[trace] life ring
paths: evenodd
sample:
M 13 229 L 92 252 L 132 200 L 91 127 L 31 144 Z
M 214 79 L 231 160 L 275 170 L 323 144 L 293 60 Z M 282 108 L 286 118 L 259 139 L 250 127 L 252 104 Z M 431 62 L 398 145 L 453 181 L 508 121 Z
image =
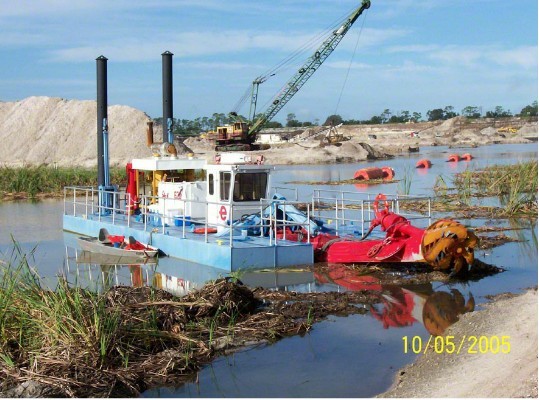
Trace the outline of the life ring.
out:
M 204 233 L 212 234 L 217 233 L 217 228 L 211 227 L 206 227 L 208 228 L 202 227 L 198 227 L 200 228 L 195 228 L 193 231 L 193 233 L 198 234 L 206 234 Z
M 420 159 L 416 164 L 416 168 L 431 168 L 432 164 L 430 160 L 426 159 Z
M 460 158 L 458 154 L 453 154 L 449 155 L 449 156 L 447 161 L 450 162 L 457 162 L 461 159 Z
M 382 200 L 384 201 L 384 208 L 387 214 L 388 211 L 389 213 L 389 203 L 386 196 L 385 195 L 380 193 L 380 194 L 377 195 L 373 203 L 373 208 L 375 212 L 375 214 L 378 214 L 379 212 L 379 201 Z
M 473 157 L 470 153 L 466 153 L 461 156 L 461 160 L 466 161 L 470 161 L 474 158 Z

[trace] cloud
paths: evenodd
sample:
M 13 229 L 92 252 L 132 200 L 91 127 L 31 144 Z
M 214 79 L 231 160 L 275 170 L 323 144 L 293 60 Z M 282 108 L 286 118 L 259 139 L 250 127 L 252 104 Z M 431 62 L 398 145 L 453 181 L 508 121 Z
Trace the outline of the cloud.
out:
M 432 52 L 437 50 L 441 47 L 437 45 L 423 45 L 417 44 L 415 45 L 408 45 L 390 46 L 385 49 L 386 52 L 391 54 L 392 53 L 423 53 Z
M 458 65 L 473 68 L 484 68 L 488 66 L 485 63 L 503 66 L 514 65 L 512 66 L 528 69 L 537 69 L 537 59 L 538 55 L 537 46 L 524 46 L 516 48 L 508 49 L 499 48 L 491 46 L 447 46 L 429 53 L 428 57 L 434 60 L 442 62 L 453 66 Z
M 499 65 L 506 66 L 516 65 L 528 69 L 537 69 L 538 63 L 538 50 L 537 46 L 525 46 L 513 49 L 491 50 L 484 56 L 490 61 Z
M 402 53 L 412 55 L 421 55 L 433 60 L 438 61 L 446 65 L 461 66 L 472 68 L 486 67 L 485 63 L 489 63 L 489 65 L 508 66 L 513 66 L 528 69 L 536 69 L 538 65 L 538 51 L 537 46 L 522 46 L 514 48 L 503 48 L 496 46 L 466 46 L 450 45 L 446 46 L 422 44 L 410 45 L 392 46 L 385 49 L 386 53 Z
M 96 44 L 77 46 L 51 50 L 49 61 L 62 62 L 79 62 L 94 58 L 101 53 L 118 61 L 129 62 L 154 61 L 156 57 L 156 51 L 170 50 L 178 57 L 184 58 L 230 54 L 240 54 L 247 51 L 270 51 L 282 53 L 290 53 L 302 48 L 305 52 L 301 61 L 306 60 L 312 51 L 320 45 L 321 41 L 312 44 L 313 34 L 299 33 L 294 34 L 279 32 L 268 32 L 257 34 L 250 31 L 207 31 L 194 31 L 171 34 L 162 32 L 149 35 L 145 38 L 117 38 L 113 40 L 99 39 Z M 378 30 L 372 29 L 365 33 L 360 42 L 361 47 L 369 47 L 376 46 L 391 38 L 403 35 L 401 30 Z M 340 49 L 350 51 L 356 43 L 352 40 L 344 43 Z M 309 42 L 311 46 L 303 46 Z
M 208 10 L 223 11 L 230 10 L 232 6 L 229 2 L 225 3 L 219 0 L 154 0 L 150 2 L 139 0 L 116 0 L 112 1 L 106 0 L 41 0 L 37 1 L 33 0 L 0 0 L 0 18 L 13 17 L 59 16 L 70 15 L 74 13 L 84 13 L 93 11 L 100 12 L 103 16 L 110 12 L 125 11 L 129 11 L 170 8 L 168 9 L 199 8 Z

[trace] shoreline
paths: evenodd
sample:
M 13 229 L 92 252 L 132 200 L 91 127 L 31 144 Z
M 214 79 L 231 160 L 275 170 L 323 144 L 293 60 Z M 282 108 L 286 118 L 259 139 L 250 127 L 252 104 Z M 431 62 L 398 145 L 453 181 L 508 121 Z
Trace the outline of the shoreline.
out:
M 448 336 L 454 336 L 456 344 L 460 343 L 464 335 L 469 339 L 464 342 L 463 350 L 459 354 L 443 351 L 438 355 L 431 344 L 427 352 L 421 355 L 412 363 L 397 371 L 392 387 L 387 391 L 376 396 L 377 398 L 402 397 L 409 398 L 466 397 L 482 398 L 489 397 L 505 398 L 510 397 L 538 397 L 538 309 L 537 286 L 517 295 L 507 293 L 496 296 L 489 302 L 482 305 L 483 309 L 462 315 L 459 320 L 446 331 L 442 337 L 447 340 Z M 470 336 L 479 338 L 484 337 L 490 338 L 490 343 L 505 336 L 511 349 L 503 354 L 501 350 L 495 354 L 491 351 L 481 352 L 477 343 L 474 347 Z M 471 354 L 476 348 L 478 353 Z

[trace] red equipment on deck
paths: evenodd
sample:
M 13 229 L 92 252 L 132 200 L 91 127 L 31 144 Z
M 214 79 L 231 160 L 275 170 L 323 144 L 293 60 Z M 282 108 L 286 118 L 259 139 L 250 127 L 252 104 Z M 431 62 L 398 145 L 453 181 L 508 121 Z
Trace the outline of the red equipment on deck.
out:
M 129 195 L 127 201 L 128 203 L 126 207 L 130 215 L 134 214 L 139 207 L 138 188 L 138 171 L 132 168 L 132 163 L 128 162 L 126 166 L 127 183 L 126 192 Z
M 316 260 L 334 263 L 382 262 L 386 263 L 417 262 L 426 262 L 435 269 L 448 269 L 456 273 L 462 268 L 471 265 L 474 259 L 473 249 L 477 244 L 478 240 L 474 233 L 468 230 L 461 224 L 452 220 L 440 220 L 433 224 L 425 230 L 412 226 L 409 221 L 404 217 L 389 211 L 389 204 L 385 195 L 379 194 L 373 204 L 376 218 L 372 221 L 367 233 L 360 239 L 342 237 L 322 233 L 312 239 Z M 382 231 L 386 232 L 385 238 L 381 239 L 364 240 L 377 225 L 381 227 Z M 383 209 L 379 209 L 379 201 L 384 201 Z

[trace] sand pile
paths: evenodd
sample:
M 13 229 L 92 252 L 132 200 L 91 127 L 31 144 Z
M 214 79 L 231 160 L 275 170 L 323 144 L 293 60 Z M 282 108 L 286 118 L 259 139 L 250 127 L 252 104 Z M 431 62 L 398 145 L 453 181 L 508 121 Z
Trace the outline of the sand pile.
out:
M 275 146 L 270 149 L 261 152 L 270 164 L 325 164 L 353 162 L 360 160 L 383 158 L 389 158 L 387 154 L 377 151 L 367 144 L 350 140 L 335 144 L 330 144 L 320 145 L 320 141 L 308 141 L 300 143 Z
M 97 153 L 97 141 L 96 102 L 44 97 L 30 97 L 21 101 L 0 103 L 0 141 L 4 144 L 0 149 L 0 164 L 12 166 L 20 165 L 55 164 L 72 166 L 76 165 L 89 166 L 96 165 Z M 108 109 L 110 163 L 123 165 L 133 157 L 149 156 L 150 152 L 146 145 L 146 122 L 150 119 L 145 113 L 127 106 L 112 105 Z
M 537 122 L 533 123 L 527 123 L 518 130 L 518 134 L 522 135 L 523 134 L 527 135 L 528 134 L 537 134 L 538 130 Z
M 484 129 L 483 129 L 480 131 L 481 135 L 491 137 L 489 136 L 494 136 L 498 134 L 497 130 L 493 127 L 488 127 Z
M 340 126 L 337 132 L 352 139 L 345 142 L 329 145 L 325 139 L 327 131 L 322 127 L 312 127 L 286 135 L 298 135 L 296 140 L 279 144 L 272 144 L 272 149 L 262 152 L 270 164 L 319 164 L 353 162 L 387 157 L 387 154 L 397 154 L 430 145 L 478 145 L 490 143 L 511 143 L 526 142 L 525 136 L 537 134 L 537 122 L 527 123 L 515 134 L 500 136 L 493 126 L 481 130 L 473 129 L 464 116 L 438 123 L 427 129 L 421 129 L 421 124 L 397 124 Z M 97 162 L 97 137 L 96 102 L 44 97 L 31 97 L 17 102 L 0 102 L 0 141 L 4 144 L 0 148 L 0 165 L 13 166 L 51 164 L 63 166 L 95 166 Z M 146 146 L 146 123 L 151 119 L 145 113 L 127 106 L 109 105 L 109 157 L 111 165 L 124 165 L 133 158 L 147 157 L 152 154 Z M 184 141 L 185 146 L 175 141 L 179 154 L 194 153 L 200 158 L 213 159 L 215 143 L 199 138 L 189 138 Z M 160 143 L 162 136 L 161 127 L 155 126 L 154 140 Z M 410 131 L 420 129 L 420 137 L 411 137 Z

